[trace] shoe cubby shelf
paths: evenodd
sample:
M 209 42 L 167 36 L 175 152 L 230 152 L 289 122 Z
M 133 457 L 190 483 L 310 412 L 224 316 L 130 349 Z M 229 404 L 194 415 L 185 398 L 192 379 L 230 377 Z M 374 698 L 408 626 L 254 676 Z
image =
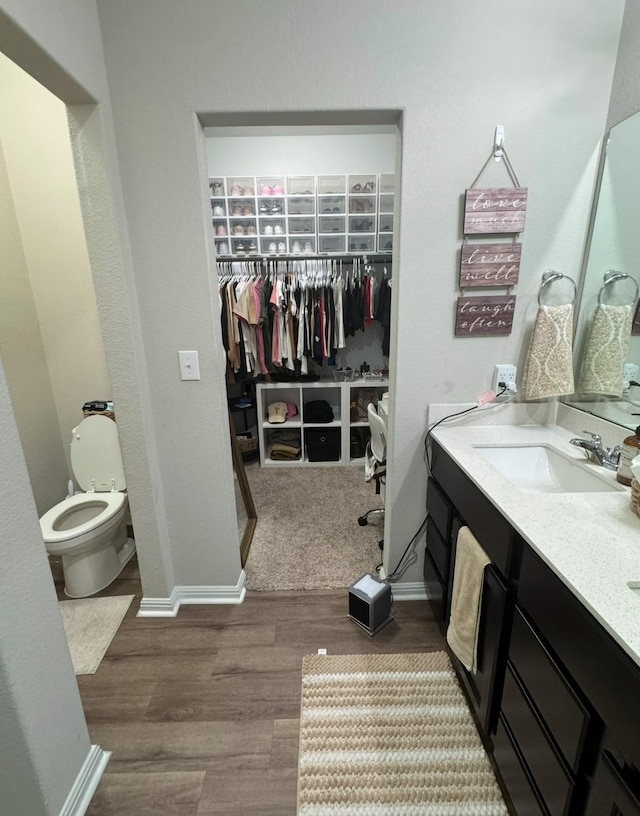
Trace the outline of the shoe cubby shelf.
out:
M 264 467 L 364 465 L 364 447 L 369 437 L 369 423 L 358 412 L 358 398 L 364 388 L 373 393 L 378 400 L 389 387 L 389 380 L 372 380 L 358 379 L 350 382 L 319 381 L 309 382 L 258 383 L 256 387 L 260 464 Z M 300 458 L 291 460 L 271 459 L 271 445 L 278 441 L 278 432 L 291 434 L 300 450 Z M 331 405 L 334 418 L 330 423 L 305 422 L 304 403 L 322 399 Z M 268 406 L 274 402 L 294 403 L 299 413 L 283 423 L 272 423 L 268 421 Z M 329 455 L 340 457 L 323 460 L 309 457 L 309 443 L 317 444 L 318 434 L 325 428 L 331 440 Z
M 209 181 L 214 238 L 218 257 L 275 256 L 297 256 L 307 254 L 323 254 L 376 252 L 391 252 L 393 243 L 393 174 L 365 174 L 360 175 L 312 176 L 251 176 L 211 177 Z

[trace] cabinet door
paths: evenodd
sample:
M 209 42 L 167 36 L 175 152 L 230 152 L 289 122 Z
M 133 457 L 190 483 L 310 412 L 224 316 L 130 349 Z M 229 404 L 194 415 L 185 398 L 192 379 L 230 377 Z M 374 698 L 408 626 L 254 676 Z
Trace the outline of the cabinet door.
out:
M 640 816 L 640 791 L 632 789 L 623 776 L 616 762 L 608 752 L 604 751 L 601 756 L 593 781 L 585 816 Z
M 503 625 L 508 598 L 508 590 L 493 564 L 485 568 L 478 646 L 478 669 L 475 675 L 467 672 L 460 662 L 456 660 L 459 673 L 470 697 L 484 733 L 488 735 L 494 733 L 497 716 L 498 702 L 496 692 L 501 687 L 504 670 L 500 660 L 504 655 Z

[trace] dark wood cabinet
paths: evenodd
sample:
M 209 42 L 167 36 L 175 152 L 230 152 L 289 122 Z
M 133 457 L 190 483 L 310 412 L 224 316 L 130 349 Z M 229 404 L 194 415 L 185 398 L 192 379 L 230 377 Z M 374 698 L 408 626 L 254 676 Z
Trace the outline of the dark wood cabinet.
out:
M 495 761 L 518 816 L 640 816 L 640 669 L 525 540 L 521 538 L 496 508 L 444 450 L 434 441 L 427 501 L 428 519 L 425 579 L 443 632 L 448 626 L 457 534 L 461 524 L 467 524 L 493 563 L 485 569 L 478 648 L 478 672 L 471 676 L 453 655 L 453 662 L 475 712 L 484 741 L 493 751 Z
M 637 771 L 634 775 L 636 779 L 626 779 L 625 775 L 629 775 L 629 770 L 621 767 L 610 752 L 603 750 L 593 780 L 586 809 L 585 816 L 640 816 L 640 790 L 638 786 Z

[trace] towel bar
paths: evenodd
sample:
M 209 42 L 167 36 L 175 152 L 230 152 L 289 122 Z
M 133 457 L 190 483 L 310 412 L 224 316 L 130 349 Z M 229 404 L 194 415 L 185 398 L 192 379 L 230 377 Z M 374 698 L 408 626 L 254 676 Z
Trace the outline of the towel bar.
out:
M 575 281 L 567 275 L 553 270 L 546 270 L 542 276 L 542 283 L 538 295 L 538 305 L 542 306 L 541 297 L 545 288 L 555 281 L 563 279 L 568 281 L 573 286 L 573 298 L 571 301 L 571 305 L 575 302 L 577 294 L 577 289 Z
M 598 297 L 598 305 L 602 305 L 602 296 L 604 291 L 607 286 L 619 280 L 627 279 L 633 282 L 635 289 L 635 294 L 629 305 L 633 305 L 636 301 L 638 297 L 639 289 L 637 281 L 631 275 L 615 270 L 609 270 L 604 273 L 604 282 L 600 289 Z

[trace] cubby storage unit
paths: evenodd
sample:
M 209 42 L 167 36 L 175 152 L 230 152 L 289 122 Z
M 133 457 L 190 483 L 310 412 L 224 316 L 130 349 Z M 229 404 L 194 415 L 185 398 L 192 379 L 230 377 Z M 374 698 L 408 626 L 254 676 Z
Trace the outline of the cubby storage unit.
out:
M 289 255 L 391 252 L 393 237 L 393 174 L 370 175 L 289 176 L 249 176 L 213 177 L 209 179 L 214 237 L 218 257 L 244 257 L 248 255 L 285 256 Z
M 350 382 L 337 382 L 325 381 L 294 383 L 257 383 L 258 430 L 260 441 L 260 461 L 262 466 L 307 466 L 364 465 L 364 449 L 369 438 L 369 426 L 362 409 L 359 414 L 357 408 L 364 398 L 372 397 L 372 401 L 376 402 L 388 388 L 388 380 L 368 380 L 361 379 Z M 300 431 L 301 458 L 296 460 L 273 460 L 270 453 L 273 436 L 276 431 Z M 329 422 L 314 422 L 305 417 L 304 404 L 318 400 L 326 401 L 331 407 L 334 419 Z M 268 405 L 279 401 L 294 403 L 299 413 L 282 423 L 269 423 L 268 418 Z

